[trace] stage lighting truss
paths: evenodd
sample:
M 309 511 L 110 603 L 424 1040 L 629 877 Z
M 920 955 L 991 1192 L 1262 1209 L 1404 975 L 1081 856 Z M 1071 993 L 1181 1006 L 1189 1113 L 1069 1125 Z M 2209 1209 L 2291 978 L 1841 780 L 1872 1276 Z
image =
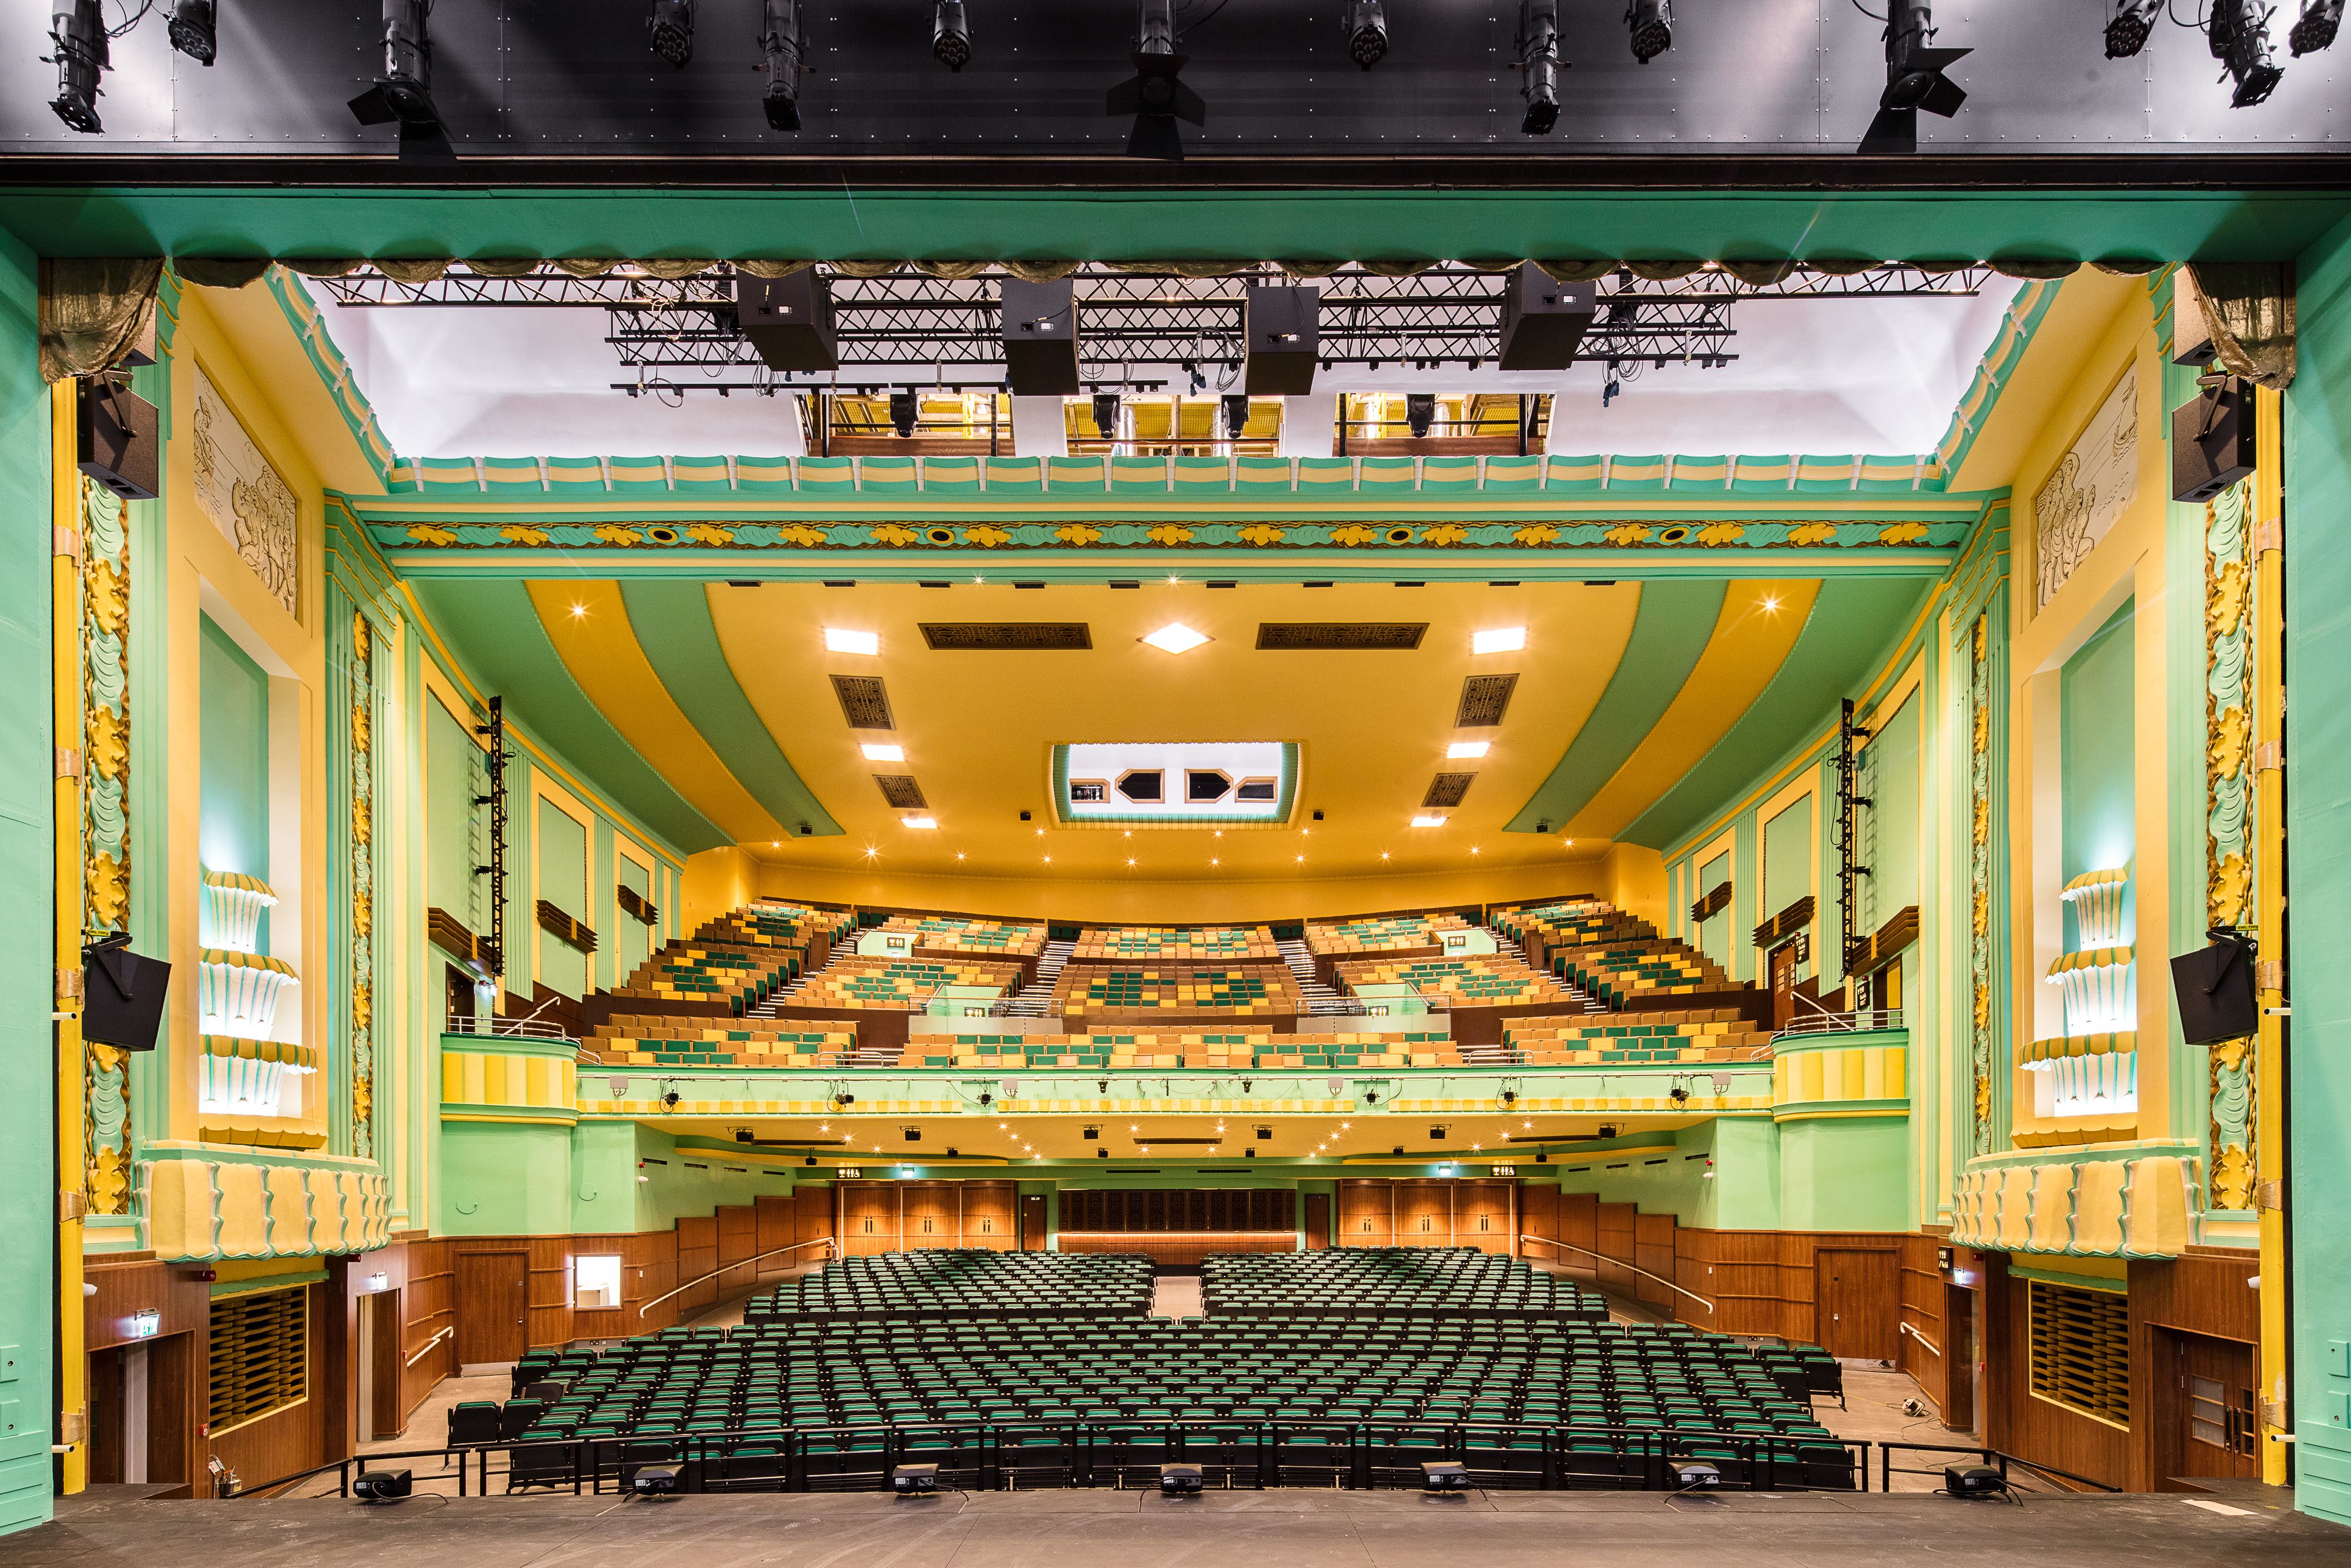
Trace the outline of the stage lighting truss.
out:
M 695 37 L 695 0 L 653 0 L 647 18 L 649 46 L 653 53 L 675 68 L 684 69 L 692 58 Z
M 625 272 L 578 279 L 551 267 L 519 277 L 486 277 L 455 268 L 432 283 L 402 284 L 369 269 L 311 284 L 340 305 L 602 308 L 621 368 L 681 390 L 778 391 L 835 384 L 936 385 L 984 390 L 1002 381 L 1000 316 L 993 272 L 967 279 L 935 279 L 908 267 L 877 277 L 830 277 L 841 371 L 818 379 L 768 371 L 734 326 L 731 270 L 721 265 L 695 278 L 665 281 Z M 1734 303 L 1791 298 L 1966 297 L 1977 293 L 1991 275 L 1984 267 L 1933 272 L 1891 265 L 1845 276 L 1801 271 L 1760 288 L 1716 268 L 1668 281 L 1618 275 L 1599 284 L 1600 311 L 1577 360 L 1623 365 L 1722 364 L 1735 358 Z M 1344 267 L 1322 279 L 1321 356 L 1335 363 L 1371 366 L 1491 365 L 1499 353 L 1503 275 L 1447 265 L 1400 278 Z M 1205 278 L 1088 267 L 1074 273 L 1084 381 L 1146 392 L 1156 384 L 1131 377 L 1133 367 L 1175 364 L 1229 365 L 1244 357 L 1240 304 L 1247 282 L 1284 280 L 1277 269 Z

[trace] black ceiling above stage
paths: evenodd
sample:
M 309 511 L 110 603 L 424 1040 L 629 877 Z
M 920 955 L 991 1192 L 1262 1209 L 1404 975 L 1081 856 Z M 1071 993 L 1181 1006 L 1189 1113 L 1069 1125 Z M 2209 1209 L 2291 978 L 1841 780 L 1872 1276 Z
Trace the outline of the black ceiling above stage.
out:
M 645 0 L 439 0 L 432 12 L 433 94 L 457 159 L 594 160 L 1094 158 L 1124 162 L 1128 121 L 1105 112 L 1104 92 L 1131 73 L 1132 0 L 969 0 L 975 57 L 956 75 L 931 57 L 931 0 L 841 0 L 807 5 L 801 132 L 771 131 L 763 117 L 760 0 L 700 0 L 693 61 L 674 70 L 648 49 Z M 1861 140 L 1886 79 L 1881 26 L 1853 0 L 1678 0 L 1672 49 L 1645 68 L 1631 57 L 1621 0 L 1562 0 L 1562 114 L 1550 137 L 1521 134 L 1516 0 L 1387 0 L 1393 47 L 1369 72 L 1347 60 L 1336 0 L 1194 0 L 1178 7 L 1187 83 L 1207 101 L 1207 126 L 1184 132 L 1196 160 L 1500 160 L 1530 155 L 1844 156 Z M 2291 59 L 2283 39 L 2298 0 L 2286 0 L 2275 25 L 2283 80 L 2270 103 L 2234 110 L 2201 32 L 2161 23 L 2142 57 L 2105 59 L 2103 0 L 1946 0 L 1938 43 L 1973 48 L 1951 73 L 1970 95 L 1958 118 L 1922 125 L 1922 151 L 1944 155 L 2343 152 L 2351 45 Z M 378 0 L 220 0 L 219 62 L 208 69 L 169 48 L 163 2 L 113 46 L 97 137 L 69 133 L 47 106 L 57 89 L 39 5 L 22 0 L 0 45 L 0 160 L 129 153 L 143 159 L 383 156 L 398 145 L 392 127 L 360 128 L 345 104 L 376 76 L 381 21 Z M 120 23 L 141 0 L 104 0 L 108 19 Z

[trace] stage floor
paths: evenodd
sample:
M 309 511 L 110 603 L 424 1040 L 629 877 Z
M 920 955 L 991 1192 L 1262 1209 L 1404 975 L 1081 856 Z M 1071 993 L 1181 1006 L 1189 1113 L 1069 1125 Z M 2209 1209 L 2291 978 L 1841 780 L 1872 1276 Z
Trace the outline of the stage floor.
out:
M 1192 1500 L 1102 1490 L 972 1494 L 900 1502 L 880 1494 L 684 1498 L 668 1503 L 572 1497 L 413 1500 L 373 1509 L 337 1500 L 152 1501 L 119 1488 L 63 1500 L 55 1523 L 0 1540 L 0 1566 L 150 1568 L 196 1561 L 257 1568 L 363 1563 L 371 1568 L 750 1568 L 750 1564 L 893 1568 L 1176 1564 L 1294 1568 L 1553 1564 L 1611 1568 L 1701 1563 L 1711 1568 L 1871 1568 L 1914 1557 L 2022 1568 L 2142 1568 L 2294 1563 L 2298 1568 L 2351 1568 L 2351 1531 L 2292 1512 L 2289 1493 L 2225 1482 L 2212 1494 L 2034 1497 L 2021 1506 L 1912 1495 L 1729 1494 L 1708 1500 L 1645 1493 L 1479 1493 L 1437 1500 L 1409 1492 L 1214 1492 Z

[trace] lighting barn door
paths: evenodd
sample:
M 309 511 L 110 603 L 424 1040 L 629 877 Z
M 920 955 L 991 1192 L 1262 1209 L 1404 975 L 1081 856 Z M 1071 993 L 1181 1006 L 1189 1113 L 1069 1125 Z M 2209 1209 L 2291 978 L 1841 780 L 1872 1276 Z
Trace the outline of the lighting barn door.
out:
M 459 1360 L 466 1365 L 516 1362 L 527 1349 L 526 1312 L 526 1254 L 519 1252 L 460 1253 L 457 1260 Z
M 1838 1358 L 1891 1360 L 1896 1353 L 1896 1255 L 1892 1250 L 1823 1250 L 1816 1254 L 1816 1338 L 1821 1346 Z

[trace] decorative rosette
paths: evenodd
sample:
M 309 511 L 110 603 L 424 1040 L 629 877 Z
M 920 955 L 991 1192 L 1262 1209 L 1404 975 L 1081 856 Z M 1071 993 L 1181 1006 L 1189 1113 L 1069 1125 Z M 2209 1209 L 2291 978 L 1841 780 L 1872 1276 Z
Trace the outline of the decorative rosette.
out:
M 2127 1029 L 2136 1022 L 2135 955 L 2132 946 L 2119 946 L 2094 948 L 2061 956 L 2051 966 L 2046 980 L 2061 987 L 2069 1035 L 2093 1035 Z
M 229 949 L 205 948 L 200 960 L 200 1027 L 204 1034 L 263 1040 L 273 1031 L 276 1008 L 282 993 L 299 985 L 293 968 L 281 961 L 266 956 Z
M 2121 942 L 2124 894 L 2128 883 L 2128 872 L 2118 869 L 2091 871 L 2068 882 L 2060 897 L 2074 909 L 2078 944 L 2085 949 L 2111 946 Z
M 243 873 L 205 870 L 202 878 L 202 913 L 204 931 L 212 945 L 225 950 L 251 954 L 256 950 L 258 923 L 263 911 L 277 902 L 272 889 L 258 879 Z

